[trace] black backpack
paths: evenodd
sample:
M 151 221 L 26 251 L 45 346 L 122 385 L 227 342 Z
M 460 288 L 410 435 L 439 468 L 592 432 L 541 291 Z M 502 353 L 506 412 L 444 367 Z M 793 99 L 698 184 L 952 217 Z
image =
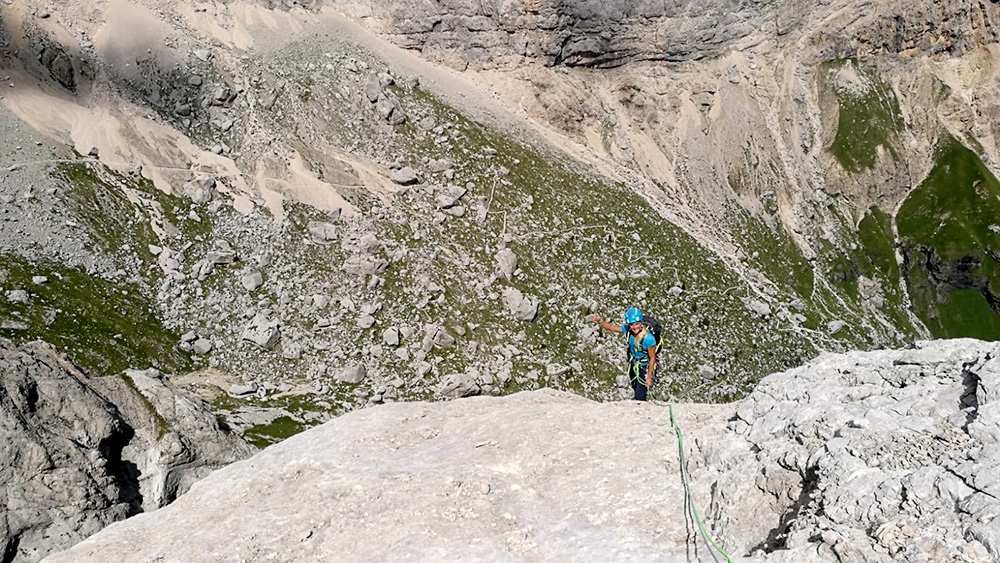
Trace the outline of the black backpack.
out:
M 661 341 L 662 326 L 659 321 L 652 317 L 644 314 L 642 321 L 645 327 L 653 334 L 655 341 L 656 351 L 659 352 Z

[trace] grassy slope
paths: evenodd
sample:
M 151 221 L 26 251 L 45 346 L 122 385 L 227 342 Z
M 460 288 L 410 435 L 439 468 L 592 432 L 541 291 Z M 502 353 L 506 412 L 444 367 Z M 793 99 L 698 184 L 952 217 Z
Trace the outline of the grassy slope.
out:
M 16 303 L 0 298 L 0 319 L 8 319 L 7 328 L 0 328 L 0 334 L 19 342 L 41 338 L 53 344 L 94 375 L 111 375 L 130 367 L 138 368 L 155 367 L 169 371 L 185 371 L 192 366 L 191 359 L 175 348 L 180 336 L 165 328 L 159 319 L 153 299 L 153 283 L 158 275 L 148 245 L 157 241 L 149 225 L 149 216 L 125 197 L 123 188 L 142 190 L 148 202 L 164 196 L 146 183 L 113 173 L 94 162 L 62 164 L 53 174 L 64 185 L 60 193 L 97 252 L 106 252 L 123 271 L 113 280 L 70 266 L 13 255 L 0 256 L 3 290 L 25 290 L 32 296 L 27 303 Z M 46 276 L 50 282 L 43 284 L 32 283 L 33 276 Z M 124 270 L 140 273 L 138 277 L 125 275 Z
M 940 141 L 935 157 L 935 164 L 928 176 L 910 195 L 900 208 L 896 220 L 909 267 L 906 273 L 917 312 L 936 337 L 955 337 L 968 336 L 993 340 L 1000 339 L 1000 319 L 990 304 L 1000 281 L 1000 269 L 995 258 L 1000 247 L 1000 199 L 1000 183 L 974 153 L 949 135 Z
M 887 152 L 898 160 L 899 154 L 895 146 L 898 136 L 904 125 L 898 102 L 892 89 L 879 78 L 877 72 L 853 59 L 842 59 L 825 65 L 821 72 L 822 90 L 833 91 L 837 98 L 838 112 L 837 133 L 830 150 L 844 168 L 852 173 L 872 168 L 875 164 L 880 149 Z M 851 71 L 859 76 L 862 84 L 856 91 L 837 83 L 835 76 L 845 66 L 851 66 Z
M 481 223 L 473 215 L 455 220 L 461 227 L 451 227 L 424 241 L 427 246 L 455 245 L 457 253 L 474 258 L 463 277 L 480 280 L 494 271 L 493 254 L 504 234 L 511 240 L 507 246 L 517 254 L 524 275 L 509 284 L 542 300 L 542 312 L 536 322 L 518 327 L 495 301 L 483 301 L 457 284 L 440 281 L 463 307 L 453 309 L 454 318 L 475 319 L 482 343 L 501 347 L 509 334 L 518 346 L 529 346 L 536 355 L 564 365 L 576 362 L 581 367 L 550 383 L 602 397 L 620 366 L 601 361 L 581 342 L 579 334 L 588 303 L 596 304 L 607 318 L 636 303 L 665 322 L 672 394 L 696 398 L 731 398 L 747 391 L 750 384 L 763 374 L 796 363 L 805 352 L 804 343 L 795 339 L 748 339 L 749 334 L 774 336 L 775 325 L 751 315 L 740 299 L 748 293 L 736 276 L 702 246 L 661 217 L 629 189 L 583 171 L 579 164 L 517 140 L 496 130 L 468 120 L 417 90 L 415 103 L 429 103 L 438 122 L 450 122 L 458 133 L 461 156 L 414 136 L 411 150 L 426 157 L 458 159 L 462 177 L 472 178 L 477 186 L 466 199 L 489 197 L 491 214 Z M 724 377 L 709 384 L 696 375 L 702 363 L 720 367 Z M 680 297 L 671 297 L 668 291 L 674 285 L 685 286 Z M 482 156 L 491 149 L 497 153 L 488 159 Z M 497 176 L 500 165 L 510 173 Z M 522 369 L 545 369 L 543 364 Z M 393 265 L 403 271 L 408 265 Z
M 824 64 L 819 74 L 819 90 L 822 107 L 828 107 L 833 102 L 837 110 L 836 134 L 829 148 L 831 154 L 846 172 L 862 176 L 878 165 L 878 154 L 885 154 L 898 161 L 900 157 L 899 138 L 905 127 L 898 101 L 892 88 L 882 80 L 875 66 L 852 59 L 843 59 Z M 850 308 L 861 307 L 864 297 L 859 286 L 862 277 L 875 281 L 879 288 L 879 312 L 892 326 L 899 336 L 886 335 L 893 341 L 916 336 L 918 331 L 912 325 L 906 310 L 907 300 L 900 290 L 900 274 L 893 247 L 895 242 L 891 227 L 891 219 L 880 209 L 873 207 L 856 219 L 835 213 L 839 243 L 823 239 L 817 264 L 826 274 Z M 882 345 L 886 344 L 872 339 L 872 333 L 864 334 L 849 326 L 841 336 L 862 346 Z M 856 76 L 856 82 L 843 77 Z
M 130 367 L 140 368 L 155 367 L 169 371 L 183 371 L 191 366 L 190 360 L 174 348 L 180 337 L 165 330 L 158 320 L 154 307 L 142 287 L 130 283 L 110 282 L 88 274 L 82 270 L 48 262 L 31 262 L 15 255 L 0 256 L 0 272 L 5 273 L 2 285 L 5 290 L 23 289 L 32 296 L 27 303 L 15 303 L 0 298 L 0 319 L 12 320 L 0 329 L 0 334 L 17 342 L 41 339 L 53 344 L 94 375 L 112 375 Z M 50 282 L 39 285 L 32 283 L 32 276 L 46 276 Z

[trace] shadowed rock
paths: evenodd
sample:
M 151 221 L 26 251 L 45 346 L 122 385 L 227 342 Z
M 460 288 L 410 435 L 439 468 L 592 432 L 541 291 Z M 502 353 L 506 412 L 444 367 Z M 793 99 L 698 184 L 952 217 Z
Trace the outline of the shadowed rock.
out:
M 111 523 L 137 513 L 162 507 L 187 490 L 190 485 L 216 468 L 249 455 L 254 449 L 222 426 L 202 401 L 187 396 L 156 370 L 92 379 L 79 371 L 52 347 L 39 341 L 20 347 L 0 338 L 0 507 L 0 550 L 4 561 L 33 562 L 56 550 L 66 548 Z

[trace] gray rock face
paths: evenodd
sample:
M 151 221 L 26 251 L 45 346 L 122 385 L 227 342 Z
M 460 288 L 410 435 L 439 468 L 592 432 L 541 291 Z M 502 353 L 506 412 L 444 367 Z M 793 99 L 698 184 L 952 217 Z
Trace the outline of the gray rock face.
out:
M 0 553 L 25 561 L 36 561 L 50 552 L 73 544 L 111 523 L 137 512 L 137 483 L 128 477 L 125 463 L 108 461 L 119 457 L 127 442 L 128 427 L 115 407 L 86 386 L 69 372 L 75 370 L 52 349 L 41 345 L 20 349 L 6 340 L 0 340 L 0 492 L 0 502 L 6 509 L 0 513 Z M 107 452 L 101 455 L 102 444 Z
M 274 346 L 280 338 L 280 320 L 258 312 L 245 328 L 242 334 L 242 338 L 256 344 L 262 348 L 268 349 Z
M 203 338 L 197 338 L 191 345 L 192 349 L 197 353 L 202 354 L 208 354 L 212 349 L 213 345 L 211 341 L 207 339 Z
M 447 348 L 454 346 L 456 340 L 445 328 L 438 325 L 427 325 L 425 328 L 425 349 L 429 349 L 430 347 Z
M 510 280 L 517 268 L 517 257 L 511 250 L 504 248 L 495 255 L 495 259 L 502 275 L 508 280 Z
M 601 2 L 568 2 L 545 0 L 528 4 L 503 2 L 464 2 L 441 5 L 413 2 L 390 2 L 383 0 L 372 5 L 376 13 L 395 23 L 396 42 L 433 54 L 454 53 L 476 67 L 523 57 L 539 58 L 549 64 L 600 66 L 617 66 L 633 60 L 694 60 L 718 55 L 730 42 L 747 36 L 767 22 L 765 12 L 756 7 L 749 8 L 737 2 L 725 0 L 694 6 L 684 2 L 640 3 L 619 1 Z
M 254 291 L 263 285 L 263 278 L 261 272 L 250 272 L 241 277 L 241 283 L 246 290 L 250 291 Z
M 391 23 L 391 39 L 405 47 L 417 49 L 454 66 L 481 68 L 517 63 L 525 58 L 538 59 L 550 65 L 613 67 L 637 61 L 687 61 L 718 57 L 737 43 L 758 43 L 768 37 L 788 34 L 810 20 L 812 5 L 804 3 L 743 2 L 728 0 L 694 3 L 677 0 L 661 2 L 537 0 L 532 2 L 470 1 L 438 3 L 380 0 L 368 3 L 340 0 L 335 3 L 343 9 Z M 879 47 L 900 50 L 927 40 L 923 36 L 928 21 L 941 21 L 935 48 L 960 53 L 974 48 L 981 33 L 995 39 L 995 31 L 980 19 L 974 6 L 965 2 L 944 3 L 922 0 L 899 10 L 896 22 L 884 17 L 858 18 L 843 37 L 823 38 L 848 53 L 858 49 L 868 51 Z
M 776 561 L 935 561 L 956 552 L 971 561 L 994 561 L 999 555 L 992 515 L 1000 514 L 996 473 L 1000 460 L 996 446 L 1000 431 L 1000 401 L 995 393 L 1000 377 L 999 346 L 971 340 L 918 343 L 917 349 L 822 356 L 809 365 L 767 377 L 739 407 L 730 428 L 735 431 L 710 454 L 721 468 L 737 462 L 746 475 L 760 475 L 754 484 L 734 472 L 722 474 L 717 486 L 730 507 L 708 516 L 721 525 L 738 551 L 764 545 Z M 783 516 L 769 520 L 761 515 L 776 513 Z M 730 508 L 741 505 L 740 515 Z
M 337 229 L 335 225 L 327 222 L 322 222 L 310 221 L 307 226 L 308 229 L 314 240 L 321 243 L 326 244 L 337 239 Z
M 436 201 L 439 208 L 448 209 L 453 207 L 465 196 L 468 191 L 466 188 L 455 186 L 449 186 L 445 191 L 437 196 Z
M 215 178 L 205 177 L 193 180 L 184 184 L 181 191 L 182 195 L 190 199 L 195 203 L 204 204 L 212 200 L 216 183 Z
M 400 341 L 400 333 L 397 327 L 388 327 L 383 333 L 383 342 L 387 345 L 395 347 L 399 345 Z
M 419 181 L 419 177 L 413 169 L 409 167 L 405 167 L 400 169 L 392 171 L 389 176 L 391 181 L 397 184 L 404 185 L 409 185 L 417 183 Z
M 5 561 L 36 561 L 56 550 L 66 548 L 107 525 L 131 515 L 164 506 L 213 469 L 249 455 L 254 449 L 236 436 L 224 430 L 202 402 L 187 397 L 156 372 L 132 372 L 123 377 L 88 378 L 46 344 L 38 342 L 20 347 L 0 338 L 0 507 L 0 549 Z
M 149 516 L 125 521 L 50 559 L 53 563 L 140 561 L 167 554 L 166 561 L 217 560 L 252 555 L 291 561 L 392 559 L 401 544 L 416 560 L 491 559 L 499 552 L 534 560 L 585 560 L 597 553 L 611 560 L 688 561 L 689 541 L 701 541 L 684 515 L 685 496 L 670 409 L 631 401 L 599 404 L 566 393 L 545 390 L 495 398 L 477 397 L 441 403 L 395 403 L 349 413 L 211 475 L 173 504 Z M 735 560 L 769 562 L 995 561 L 998 554 L 998 437 L 1000 433 L 1000 344 L 961 340 L 917 344 L 915 349 L 822 356 L 807 366 L 767 377 L 747 400 L 728 405 L 674 404 L 673 412 L 683 433 L 692 497 L 719 543 Z M 456 376 L 453 392 L 470 387 L 470 376 Z M 642 428 L 624 441 L 622 428 Z M 371 482 L 374 476 L 391 481 L 391 487 Z M 395 542 L 382 541 L 389 527 Z
M 20 304 L 26 303 L 30 300 L 30 296 L 26 291 L 22 290 L 14 290 L 7 292 L 7 298 L 9 302 L 17 304 L 22 303 Z
M 474 375 L 468 374 L 453 374 L 444 378 L 438 390 L 439 395 L 448 398 L 458 398 L 467 397 L 480 394 L 481 390 Z
M 249 384 L 238 384 L 230 386 L 228 390 L 229 394 L 239 397 L 248 395 L 252 394 L 256 392 L 258 388 L 254 382 Z
M 343 369 L 338 372 L 335 377 L 337 381 L 354 384 L 361 383 L 366 378 L 366 370 L 364 364 L 354 364 Z
M 136 436 L 123 452 L 125 459 L 134 460 L 139 471 L 139 481 L 143 512 L 150 511 L 166 505 L 188 490 L 194 482 L 206 476 L 215 469 L 251 455 L 256 450 L 239 437 L 220 425 L 219 421 L 203 401 L 174 386 L 163 374 L 154 369 L 146 370 L 128 370 L 122 378 L 114 379 L 101 378 L 95 386 L 106 396 L 111 398 L 128 424 L 135 430 Z M 105 380 L 115 384 L 105 386 Z
M 401 545 L 414 560 L 587 560 L 599 553 L 598 559 L 683 561 L 684 513 L 661 508 L 680 506 L 684 498 L 676 481 L 677 466 L 666 409 L 631 403 L 599 404 L 565 393 L 546 390 L 497 398 L 479 397 L 436 403 L 393 403 L 353 412 L 268 448 L 251 460 L 232 465 L 201 482 L 177 502 L 141 520 L 133 519 L 94 537 L 51 561 L 143 561 L 147 554 L 160 553 L 166 561 L 243 559 L 276 557 L 285 562 L 338 559 L 379 560 L 398 558 Z M 645 427 L 632 441 L 621 439 L 621 428 Z M 640 500 L 622 490 L 628 482 L 644 489 Z M 650 533 L 648 518 L 657 518 L 657 534 Z M 402 516 L 415 510 L 426 516 L 418 519 Z M 394 541 L 381 541 L 389 532 Z
M 355 255 L 350 257 L 344 262 L 343 267 L 344 271 L 356 275 L 377 275 L 385 272 L 390 266 L 389 262 L 383 259 L 374 257 L 367 255 Z

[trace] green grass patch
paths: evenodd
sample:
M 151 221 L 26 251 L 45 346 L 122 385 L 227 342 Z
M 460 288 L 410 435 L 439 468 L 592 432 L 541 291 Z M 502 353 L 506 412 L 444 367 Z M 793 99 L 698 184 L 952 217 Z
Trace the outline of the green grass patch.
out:
M 951 136 L 946 136 L 941 142 L 935 155 L 935 165 L 927 177 L 909 196 L 900 208 L 896 218 L 899 236 L 912 244 L 920 244 L 933 248 L 941 260 L 950 261 L 966 256 L 982 254 L 986 249 L 1000 249 L 1000 183 L 976 155 Z
M 817 254 L 821 257 L 822 267 L 827 273 L 831 281 L 836 284 L 847 295 L 856 302 L 859 298 L 858 279 L 860 275 L 858 263 L 852 259 L 850 255 L 835 246 L 827 240 L 819 239 L 820 250 Z
M 263 449 L 270 445 L 281 441 L 305 430 L 309 427 L 308 426 L 287 416 L 283 416 L 277 418 L 269 424 L 254 426 L 243 433 L 243 437 L 250 443 L 259 449 Z
M 900 155 L 894 146 L 904 125 L 898 101 L 891 87 L 882 81 L 874 69 L 854 59 L 845 59 L 825 64 L 820 73 L 822 95 L 835 97 L 838 110 L 837 133 L 829 149 L 845 169 L 854 172 L 870 169 L 874 166 L 879 150 L 886 151 L 896 160 Z
M 131 249 L 131 253 L 148 262 L 154 259 L 148 251 L 148 244 L 161 245 L 151 225 L 155 217 L 162 222 L 161 227 L 168 236 L 180 233 L 188 241 L 196 242 L 206 239 L 212 232 L 213 224 L 205 211 L 198 212 L 189 200 L 160 190 L 149 180 L 142 177 L 122 174 L 112 170 L 97 161 L 82 160 L 77 162 L 59 163 L 52 175 L 63 184 L 62 199 L 101 250 L 113 256 L 120 256 L 122 252 Z M 126 192 L 130 193 L 136 201 L 130 200 Z
M 876 207 L 871 207 L 859 223 L 858 228 L 858 234 L 863 247 L 863 254 L 868 258 L 868 262 L 871 266 L 871 270 L 865 272 L 868 276 L 880 275 L 885 279 L 897 285 L 900 274 L 894 247 L 894 236 L 892 230 L 891 218 L 884 212 Z
M 54 174 L 64 183 L 63 199 L 79 221 L 83 223 L 92 240 L 105 252 L 115 254 L 122 250 L 123 246 L 133 244 L 142 245 L 155 244 L 157 239 L 150 226 L 148 218 L 131 203 L 121 189 L 121 178 L 97 163 L 80 162 L 76 163 L 61 163 Z
M 941 334 L 958 335 L 985 340 L 1000 340 L 1000 317 L 992 309 L 984 296 L 982 291 L 974 289 L 953 290 L 947 294 L 947 302 L 940 308 L 941 312 L 935 324 Z
M 318 397 L 311 394 L 284 394 L 276 396 L 268 396 L 262 399 L 255 395 L 239 398 L 233 397 L 212 385 L 211 391 L 214 396 L 210 402 L 212 410 L 225 420 L 226 414 L 243 408 L 262 409 L 281 409 L 289 414 L 277 418 L 269 423 L 254 426 L 242 433 L 244 438 L 258 448 L 263 448 L 307 429 L 332 416 L 342 414 L 347 409 L 331 405 L 331 401 L 343 401 L 347 399 L 347 388 L 341 388 L 339 393 L 326 397 Z
M 732 226 L 732 231 L 739 247 L 748 253 L 747 260 L 749 264 L 763 272 L 770 280 L 787 287 L 799 297 L 809 299 L 813 292 L 814 274 L 811 264 L 805 259 L 798 247 L 787 233 L 781 228 L 780 223 L 772 227 L 760 219 L 755 218 L 735 203 L 727 207 L 726 222 Z
M 143 288 L 131 283 L 107 281 L 90 275 L 80 270 L 49 262 L 30 262 L 20 257 L 0 254 L 1 287 L 6 291 L 25 290 L 30 296 L 28 303 L 15 303 L 5 298 L 0 301 L 0 334 L 17 342 L 42 339 L 56 346 L 94 376 L 116 374 L 127 368 L 144 369 L 150 367 L 173 373 L 187 371 L 192 365 L 191 359 L 174 347 L 180 337 L 163 327 L 156 315 L 151 298 L 143 293 Z M 46 276 L 49 283 L 38 285 L 32 282 L 33 276 Z
M 900 283 L 901 270 L 896 258 L 895 237 L 892 230 L 892 219 L 884 212 L 876 207 L 871 207 L 859 223 L 858 234 L 861 245 L 863 259 L 858 258 L 863 274 L 872 279 L 879 280 L 884 291 L 886 304 L 882 309 L 901 333 L 914 338 L 918 333 L 910 315 L 907 314 L 908 301 Z
M 997 313 L 990 304 L 1000 284 L 1000 275 L 994 259 L 1000 247 L 1000 183 L 974 153 L 949 135 L 941 140 L 935 156 L 935 164 L 925 180 L 914 190 L 900 208 L 896 218 L 897 228 L 909 266 L 906 272 L 909 290 L 917 313 L 936 337 L 974 336 L 1000 339 L 1000 332 L 995 332 Z M 974 298 L 970 292 L 979 292 L 980 298 Z

